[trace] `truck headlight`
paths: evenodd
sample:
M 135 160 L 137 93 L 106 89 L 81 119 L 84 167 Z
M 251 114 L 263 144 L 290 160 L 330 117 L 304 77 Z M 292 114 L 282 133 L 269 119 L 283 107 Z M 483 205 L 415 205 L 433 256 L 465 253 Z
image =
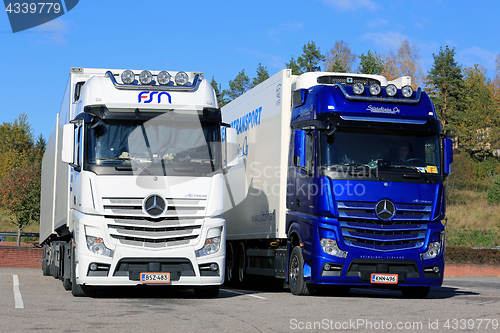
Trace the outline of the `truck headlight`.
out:
M 184 72 L 180 71 L 182 72 L 178 72 L 175 76 L 175 80 L 176 84 L 180 86 L 184 86 L 188 81 L 188 74 Z
M 157 74 L 157 80 L 160 85 L 167 85 L 170 81 L 171 77 L 169 73 L 165 71 L 162 71 Z
M 402 91 L 402 93 L 403 97 L 408 98 L 410 98 L 413 94 L 413 90 L 411 86 L 404 86 L 401 91 Z
M 135 79 L 135 74 L 130 70 L 125 70 L 121 75 L 122 82 L 125 84 L 132 84 Z
M 397 87 L 393 84 L 388 84 L 386 88 L 386 93 L 388 97 L 394 97 L 397 93 Z
M 139 82 L 140 80 L 141 84 L 146 85 L 150 84 L 152 80 L 152 76 L 151 72 L 147 70 L 143 70 L 140 74 L 139 77 Z
M 91 236 L 86 236 L 86 240 L 88 249 L 93 253 L 98 255 L 102 255 L 110 257 L 113 257 L 113 253 L 114 251 L 109 249 L 105 246 L 102 238 Z
M 331 239 L 327 238 L 322 238 L 320 243 L 323 251 L 327 254 L 330 255 L 342 258 L 346 258 L 348 252 L 340 250 L 337 244 L 336 240 Z
M 359 95 L 363 94 L 364 92 L 364 85 L 361 83 L 358 82 L 353 85 L 353 90 L 354 94 Z
M 427 251 L 421 254 L 421 259 L 423 260 L 436 258 L 437 256 L 441 254 L 443 247 L 444 236 L 444 232 L 439 232 L 441 233 L 436 233 L 432 235 L 431 240 L 427 249 Z
M 196 251 L 197 258 L 198 257 L 200 257 L 210 255 L 217 253 L 220 249 L 221 241 L 221 236 L 211 238 L 207 238 L 204 245 L 201 249 Z
M 380 94 L 381 90 L 381 89 L 380 85 L 376 84 L 371 84 L 369 88 L 371 96 L 378 96 Z

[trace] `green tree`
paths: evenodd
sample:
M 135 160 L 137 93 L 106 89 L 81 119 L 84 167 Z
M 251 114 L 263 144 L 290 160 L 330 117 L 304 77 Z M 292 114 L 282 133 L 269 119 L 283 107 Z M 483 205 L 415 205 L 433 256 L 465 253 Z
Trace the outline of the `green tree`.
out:
M 375 52 L 372 54 L 370 50 L 369 50 L 366 55 L 363 53 L 359 56 L 360 60 L 358 71 L 362 74 L 370 74 L 379 75 L 384 71 L 384 66 L 382 58 Z
M 290 62 L 286 63 L 286 67 L 292 70 L 292 75 L 298 75 L 302 74 L 306 72 L 310 72 L 321 71 L 320 62 L 324 61 L 325 57 L 321 53 L 320 49 L 316 46 L 314 40 L 303 45 L 303 51 L 302 55 L 297 58 L 297 62 L 292 55 Z
M 40 150 L 34 150 L 34 143 L 33 132 L 25 114 L 20 114 L 18 118 L 12 123 L 3 123 L 0 127 L 0 181 L 1 183 L 8 173 L 14 167 L 32 162 L 37 158 L 40 159 L 44 152 Z M 43 147 L 44 150 L 44 142 L 39 142 Z
M 297 58 L 297 62 L 300 67 L 304 69 L 305 72 L 312 72 L 321 71 L 321 67 L 319 65 L 320 61 L 323 61 L 325 57 L 321 53 L 320 49 L 316 46 L 314 41 L 311 41 L 303 46 L 303 54 Z
M 41 163 L 45 149 L 46 142 L 41 134 L 35 141 L 31 126 L 28 121 L 26 114 L 20 114 L 18 118 L 12 123 L 3 123 L 0 127 L 0 206 L 11 218 L 12 223 L 18 227 L 18 245 L 20 241 L 20 234 L 21 230 L 25 225 L 34 221 L 38 221 L 40 205 L 40 199 Z
M 221 85 L 217 83 L 214 77 L 212 77 L 212 79 L 210 83 L 214 90 L 216 95 L 217 103 L 219 108 L 227 104 L 228 102 L 227 98 L 225 97 L 226 93 L 226 91 L 224 91 L 221 89 Z
M 487 195 L 487 202 L 490 204 L 499 204 L 500 202 L 500 175 L 498 176 L 497 176 L 494 182 L 488 190 Z
M 460 147 L 464 149 L 474 156 L 481 159 L 485 159 L 488 155 L 492 155 L 492 143 L 499 141 L 500 126 L 499 125 L 499 109 L 494 97 L 494 91 L 492 83 L 487 80 L 486 75 L 486 70 L 478 64 L 465 69 L 465 106 L 463 111 L 457 112 L 454 127 L 457 133 Z
M 327 69 L 327 71 L 336 72 L 350 72 L 357 58 L 355 54 L 353 54 L 348 43 L 342 40 L 335 42 L 335 44 L 326 58 L 325 57 L 324 65 Z
M 298 65 L 293 56 L 292 56 L 289 62 L 285 64 L 286 68 L 291 69 L 292 71 L 292 75 L 300 75 L 304 73 L 304 72 L 299 65 Z
M 426 89 L 430 96 L 436 110 L 438 118 L 441 122 L 443 130 L 453 130 L 453 119 L 463 108 L 463 103 L 465 88 L 465 84 L 463 78 L 462 69 L 454 59 L 456 49 L 446 46 L 445 50 L 441 47 L 438 54 L 433 54 L 434 62 L 427 77 L 427 85 Z
M 21 231 L 25 226 L 35 221 L 39 222 L 40 213 L 41 167 L 39 161 L 34 162 L 36 163 L 25 166 L 18 166 L 10 170 L 0 186 L 0 196 L 3 207 L 10 216 L 11 223 L 17 227 L 17 245 L 20 246 Z
M 243 70 L 239 72 L 235 79 L 229 81 L 229 90 L 223 92 L 229 97 L 229 101 L 231 101 L 242 95 L 244 93 L 250 89 L 250 78 L 245 74 L 245 70 L 243 68 Z
M 251 88 L 255 87 L 256 86 L 264 81 L 270 77 L 266 66 L 262 66 L 262 65 L 260 62 L 259 64 L 256 71 L 256 76 L 252 81 Z

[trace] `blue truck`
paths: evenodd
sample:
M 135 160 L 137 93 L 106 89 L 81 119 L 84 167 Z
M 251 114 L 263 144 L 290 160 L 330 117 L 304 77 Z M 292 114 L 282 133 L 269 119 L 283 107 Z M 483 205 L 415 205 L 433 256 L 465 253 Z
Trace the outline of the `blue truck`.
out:
M 444 272 L 445 212 L 445 178 L 452 171 L 453 148 L 451 139 L 445 137 L 430 98 L 422 89 L 413 89 L 408 75 L 389 82 L 384 76 L 325 72 L 311 72 L 296 76 L 286 68 L 222 108 L 223 121 L 237 130 L 239 150 L 238 164 L 225 174 L 225 207 L 223 216 L 227 222 L 226 261 L 225 280 L 231 284 L 241 284 L 258 275 L 284 280 L 294 295 L 308 295 L 323 287 L 345 292 L 352 287 L 373 287 L 399 289 L 405 297 L 426 297 L 431 286 L 441 286 Z

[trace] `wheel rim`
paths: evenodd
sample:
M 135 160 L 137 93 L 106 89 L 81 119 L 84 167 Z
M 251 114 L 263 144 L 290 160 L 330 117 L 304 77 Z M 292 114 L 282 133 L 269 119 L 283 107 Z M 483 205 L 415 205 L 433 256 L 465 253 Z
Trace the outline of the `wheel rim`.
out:
M 293 286 L 296 286 L 298 282 L 299 272 L 299 261 L 297 256 L 295 254 L 292 258 L 290 265 L 290 280 Z

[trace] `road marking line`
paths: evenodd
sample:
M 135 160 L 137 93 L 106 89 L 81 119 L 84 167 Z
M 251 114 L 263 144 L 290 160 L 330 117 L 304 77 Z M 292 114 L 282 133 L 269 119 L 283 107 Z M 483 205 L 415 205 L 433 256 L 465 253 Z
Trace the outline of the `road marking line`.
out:
M 13 275 L 13 288 L 15 303 L 15 308 L 24 308 L 24 304 L 22 298 L 19 288 L 19 280 L 18 275 Z
M 250 296 L 255 298 L 262 299 L 266 300 L 268 298 L 266 298 L 259 296 L 251 294 L 243 293 L 244 292 L 239 292 L 231 290 L 223 289 L 219 289 L 222 291 L 228 292 L 230 293 L 234 293 L 236 294 Z

